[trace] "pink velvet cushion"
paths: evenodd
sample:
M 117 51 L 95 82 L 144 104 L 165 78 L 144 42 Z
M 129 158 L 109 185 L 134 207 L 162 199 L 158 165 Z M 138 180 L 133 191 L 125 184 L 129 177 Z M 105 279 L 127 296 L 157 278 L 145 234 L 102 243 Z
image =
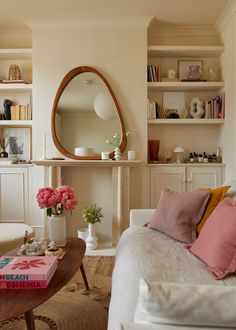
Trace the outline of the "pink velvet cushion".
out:
M 229 273 L 236 271 L 236 203 L 231 197 L 225 197 L 218 205 L 209 217 L 201 232 L 200 233 L 198 238 L 189 248 L 191 252 L 202 260 L 206 265 L 208 270 L 212 272 L 217 279 L 222 279 Z
M 192 243 L 196 238 L 196 229 L 197 225 L 201 219 L 207 203 L 209 196 L 209 192 L 205 190 L 200 190 L 192 192 L 175 192 L 168 189 L 164 189 L 161 193 L 160 199 L 158 203 L 154 214 L 149 222 L 148 227 L 154 229 L 158 230 L 178 240 L 183 242 Z

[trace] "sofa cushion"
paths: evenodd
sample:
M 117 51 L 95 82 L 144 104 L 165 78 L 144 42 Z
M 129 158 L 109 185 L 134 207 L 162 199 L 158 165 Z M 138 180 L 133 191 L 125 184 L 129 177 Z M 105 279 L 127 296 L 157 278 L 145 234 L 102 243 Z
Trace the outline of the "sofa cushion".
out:
M 198 238 L 189 248 L 191 252 L 202 260 L 207 266 L 208 270 L 212 272 L 217 279 L 222 279 L 228 274 L 234 272 L 236 268 L 236 201 L 229 197 L 225 197 L 218 205 L 212 213 L 203 228 Z
M 231 186 L 229 185 L 226 186 L 222 186 L 214 189 L 208 188 L 210 189 L 202 189 L 208 191 L 210 195 L 208 200 L 207 205 L 202 218 L 200 222 L 197 227 L 197 230 L 199 234 L 201 230 L 208 218 L 215 208 L 224 197 L 228 190 Z
M 185 284 L 166 282 L 149 282 L 140 278 L 139 287 L 139 291 L 138 302 L 134 314 L 134 322 L 139 323 L 187 325 L 210 326 L 236 327 L 236 322 L 235 304 L 236 298 L 236 287 L 228 287 L 215 285 Z
M 209 196 L 209 192 L 205 190 L 200 190 L 192 192 L 175 192 L 168 189 L 164 189 L 161 193 L 160 199 L 157 205 L 157 207 L 148 225 L 149 228 L 155 229 L 160 231 L 180 241 L 189 243 L 193 242 L 196 238 L 196 229 L 199 222 L 205 209 Z

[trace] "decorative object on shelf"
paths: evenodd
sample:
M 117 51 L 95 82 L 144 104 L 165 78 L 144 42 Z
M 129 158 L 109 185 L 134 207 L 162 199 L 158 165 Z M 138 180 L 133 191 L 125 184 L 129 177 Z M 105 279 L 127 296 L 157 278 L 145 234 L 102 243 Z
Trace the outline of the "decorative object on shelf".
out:
M 189 117 L 189 113 L 186 107 L 185 106 L 181 114 L 180 118 L 183 119 L 187 119 Z
M 205 112 L 204 110 L 203 101 L 198 97 L 193 97 L 190 103 L 190 110 L 189 112 L 192 118 L 197 119 L 199 119 L 203 117 Z
M 167 77 L 168 79 L 172 79 L 176 77 L 176 71 L 173 69 L 168 69 L 167 72 Z
M 178 110 L 176 109 L 167 109 L 165 110 L 166 116 L 166 118 L 174 119 L 178 119 L 179 117 Z
M 114 156 L 115 160 L 120 160 L 121 158 L 121 152 L 120 148 L 121 140 L 122 140 L 120 135 L 119 133 L 115 133 L 111 139 L 107 139 L 105 142 L 106 144 L 111 145 L 116 148 L 115 149 Z M 128 136 L 130 134 L 128 130 L 125 135 Z
M 180 154 L 185 152 L 183 147 L 181 146 L 176 146 L 173 151 L 175 153 L 176 153 L 177 156 L 176 163 L 182 163 L 180 158 Z
M 38 204 L 40 208 L 46 208 L 46 213 L 48 217 L 48 234 L 50 241 L 56 241 L 58 246 L 65 246 L 66 242 L 66 218 L 63 211 L 71 211 L 77 204 L 77 199 L 72 188 L 68 186 L 61 186 L 54 189 L 50 187 L 40 188 L 36 196 Z
M 44 132 L 43 137 L 43 154 L 41 160 L 46 160 L 47 159 L 46 152 L 46 132 Z
M 74 154 L 78 156 L 94 156 L 95 154 L 94 148 L 88 147 L 78 147 L 74 149 Z
M 148 140 L 148 148 L 149 160 L 150 162 L 155 161 L 159 161 L 158 153 L 159 153 L 160 140 Z
M 0 158 L 8 158 L 8 152 L 6 152 L 7 147 L 9 143 L 9 138 L 2 137 L 1 139 L 0 137 L 0 147 L 1 147 L 3 151 L 1 152 L 0 153 Z
M 180 115 L 185 107 L 185 93 L 183 92 L 163 92 L 163 108 L 165 109 L 165 113 L 167 118 L 179 118 Z
M 101 159 L 104 160 L 109 160 L 109 152 L 105 151 L 103 152 L 101 152 Z
M 3 103 L 4 111 L 4 120 L 11 120 L 11 111 L 12 101 L 8 99 L 5 99 Z
M 121 155 L 121 151 L 119 147 L 116 147 L 114 152 L 114 156 L 115 160 L 119 161 L 120 159 L 121 161 L 122 156 Z
M 6 150 L 8 153 L 9 158 L 16 158 L 22 160 L 29 161 L 31 158 L 31 129 L 27 127 L 4 127 L 3 130 L 3 135 L 10 140 Z
M 16 64 L 12 64 L 11 66 L 10 64 L 9 71 L 9 80 L 21 80 L 21 72 L 20 67 Z
M 100 223 L 102 218 L 103 218 L 103 215 L 101 211 L 101 207 L 99 207 L 95 204 L 91 204 L 85 208 L 82 213 L 83 218 L 86 223 L 88 223 L 88 236 L 86 239 L 86 247 L 89 249 L 96 249 L 98 244 L 97 242 L 97 238 L 95 234 L 95 231 L 94 224 L 98 222 Z
M 201 78 L 203 70 L 203 61 L 201 60 L 180 60 L 178 63 L 179 76 L 179 80 L 182 81 L 197 81 L 201 80 Z
M 128 160 L 135 160 L 136 158 L 136 151 L 134 150 L 128 150 Z

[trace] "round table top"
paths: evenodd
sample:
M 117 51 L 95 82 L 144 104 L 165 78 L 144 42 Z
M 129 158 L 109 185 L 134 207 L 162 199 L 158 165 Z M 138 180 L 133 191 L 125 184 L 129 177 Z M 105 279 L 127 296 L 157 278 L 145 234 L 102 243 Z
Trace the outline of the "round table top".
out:
M 0 300 L 0 321 L 2 321 L 17 316 L 33 309 L 47 300 L 57 292 L 65 285 L 66 285 L 80 267 L 82 263 L 85 252 L 86 247 L 85 243 L 82 239 L 76 238 L 67 238 L 67 243 L 64 249 L 65 253 L 63 259 L 58 261 L 58 265 L 57 269 L 50 282 L 47 288 L 43 289 L 1 289 Z M 8 256 L 12 255 L 16 255 L 16 250 L 7 253 Z

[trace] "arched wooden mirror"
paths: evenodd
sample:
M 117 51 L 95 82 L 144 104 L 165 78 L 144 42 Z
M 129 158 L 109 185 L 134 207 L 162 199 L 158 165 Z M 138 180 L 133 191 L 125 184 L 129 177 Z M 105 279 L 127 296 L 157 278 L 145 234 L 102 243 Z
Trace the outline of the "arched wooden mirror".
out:
M 108 151 L 110 158 L 113 158 L 114 148 L 104 142 L 116 133 L 120 134 L 121 138 L 120 148 L 123 153 L 127 143 L 124 124 L 120 109 L 118 103 L 110 86 L 101 73 L 91 67 L 86 66 L 82 66 L 73 69 L 66 74 L 59 87 L 55 97 L 52 112 L 51 125 L 53 140 L 58 150 L 66 157 L 74 159 L 87 159 L 96 160 L 101 159 L 101 151 Z

